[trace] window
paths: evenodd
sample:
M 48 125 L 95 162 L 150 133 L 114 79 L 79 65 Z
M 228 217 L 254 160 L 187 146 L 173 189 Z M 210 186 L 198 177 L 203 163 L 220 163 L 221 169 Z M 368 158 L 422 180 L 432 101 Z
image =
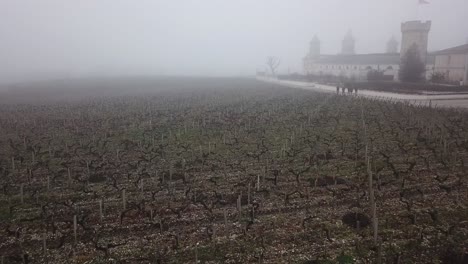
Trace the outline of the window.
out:
M 371 66 L 367 66 L 366 69 L 367 70 L 371 70 L 373 68 Z
M 389 66 L 385 69 L 389 70 L 393 70 L 393 67 L 391 66 Z
M 450 65 L 451 63 L 451 56 L 449 55 L 448 57 L 447 64 Z

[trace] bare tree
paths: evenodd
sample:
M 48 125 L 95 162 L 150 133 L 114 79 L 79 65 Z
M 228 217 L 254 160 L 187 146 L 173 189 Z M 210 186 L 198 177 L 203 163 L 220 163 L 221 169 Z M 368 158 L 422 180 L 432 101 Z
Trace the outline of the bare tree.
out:
M 272 56 L 269 56 L 267 59 L 266 63 L 268 67 L 269 67 L 271 72 L 273 76 L 276 76 L 276 69 L 279 67 L 280 63 L 280 59 L 276 57 Z

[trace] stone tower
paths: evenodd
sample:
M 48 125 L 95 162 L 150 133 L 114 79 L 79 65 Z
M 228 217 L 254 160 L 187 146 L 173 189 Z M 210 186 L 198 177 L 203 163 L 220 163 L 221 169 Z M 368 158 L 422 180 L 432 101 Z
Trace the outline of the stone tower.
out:
M 356 54 L 355 53 L 355 40 L 353 36 L 351 31 L 348 31 L 347 35 L 344 38 L 342 42 L 342 49 L 341 54 L 348 55 Z
M 426 59 L 428 43 L 428 36 L 431 26 L 431 21 L 421 22 L 423 21 L 408 21 L 401 24 L 402 37 L 402 41 L 401 46 L 400 57 L 404 56 L 409 48 L 414 44 L 417 46 L 420 53 L 421 60 L 425 63 Z
M 317 59 L 320 55 L 320 41 L 316 35 L 315 35 L 310 43 L 309 52 L 309 56 L 314 59 Z
M 397 40 L 396 40 L 394 36 L 392 36 L 390 40 L 387 43 L 386 49 L 386 53 L 398 53 L 398 44 L 399 44 Z

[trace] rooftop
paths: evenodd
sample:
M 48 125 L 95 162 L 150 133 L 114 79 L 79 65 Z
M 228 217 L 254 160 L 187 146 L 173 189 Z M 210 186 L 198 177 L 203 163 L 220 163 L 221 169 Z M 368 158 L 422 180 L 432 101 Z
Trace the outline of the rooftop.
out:
M 337 55 L 322 55 L 314 61 L 317 63 L 326 64 L 356 64 L 360 65 L 362 64 L 377 65 L 381 64 L 382 65 L 396 65 L 400 64 L 400 53 L 375 53 L 373 54 L 363 54 L 345 55 L 341 54 Z M 427 64 L 433 64 L 435 58 L 430 53 L 427 57 Z
M 462 45 L 446 49 L 438 51 L 432 53 L 430 54 L 437 55 L 454 54 L 461 54 L 468 53 L 468 44 L 463 44 L 465 45 Z

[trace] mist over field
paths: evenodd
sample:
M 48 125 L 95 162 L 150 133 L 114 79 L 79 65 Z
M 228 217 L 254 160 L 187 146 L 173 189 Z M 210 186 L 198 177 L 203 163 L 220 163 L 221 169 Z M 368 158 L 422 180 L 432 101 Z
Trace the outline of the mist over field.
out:
M 252 263 L 259 264 L 312 264 L 411 263 L 468 264 L 468 45 L 467 0 L 91 0 L 0 0 L 0 264 L 60 263 L 83 264 L 119 263 L 126 264 Z
M 315 34 L 321 39 L 323 54 L 335 54 L 339 52 L 342 38 L 351 29 L 356 39 L 356 49 L 358 53 L 383 52 L 387 40 L 393 35 L 400 40 L 400 23 L 407 20 L 422 19 L 432 19 L 433 25 L 429 42 L 429 50 L 437 50 L 463 44 L 468 36 L 468 23 L 464 23 L 468 2 L 464 0 L 432 0 L 430 4 L 419 7 L 416 0 L 349 0 L 298 0 L 290 1 L 270 0 L 248 1 L 185 0 L 163 1 L 84 0 L 76 1 L 48 0 L 1 0 L 0 5 L 0 37 L 0 83 L 23 82 L 36 80 L 99 77 L 172 75 L 181 76 L 253 76 L 258 69 L 264 70 L 266 56 L 278 56 L 282 61 L 279 72 L 302 72 L 301 60 L 308 51 L 308 43 Z

